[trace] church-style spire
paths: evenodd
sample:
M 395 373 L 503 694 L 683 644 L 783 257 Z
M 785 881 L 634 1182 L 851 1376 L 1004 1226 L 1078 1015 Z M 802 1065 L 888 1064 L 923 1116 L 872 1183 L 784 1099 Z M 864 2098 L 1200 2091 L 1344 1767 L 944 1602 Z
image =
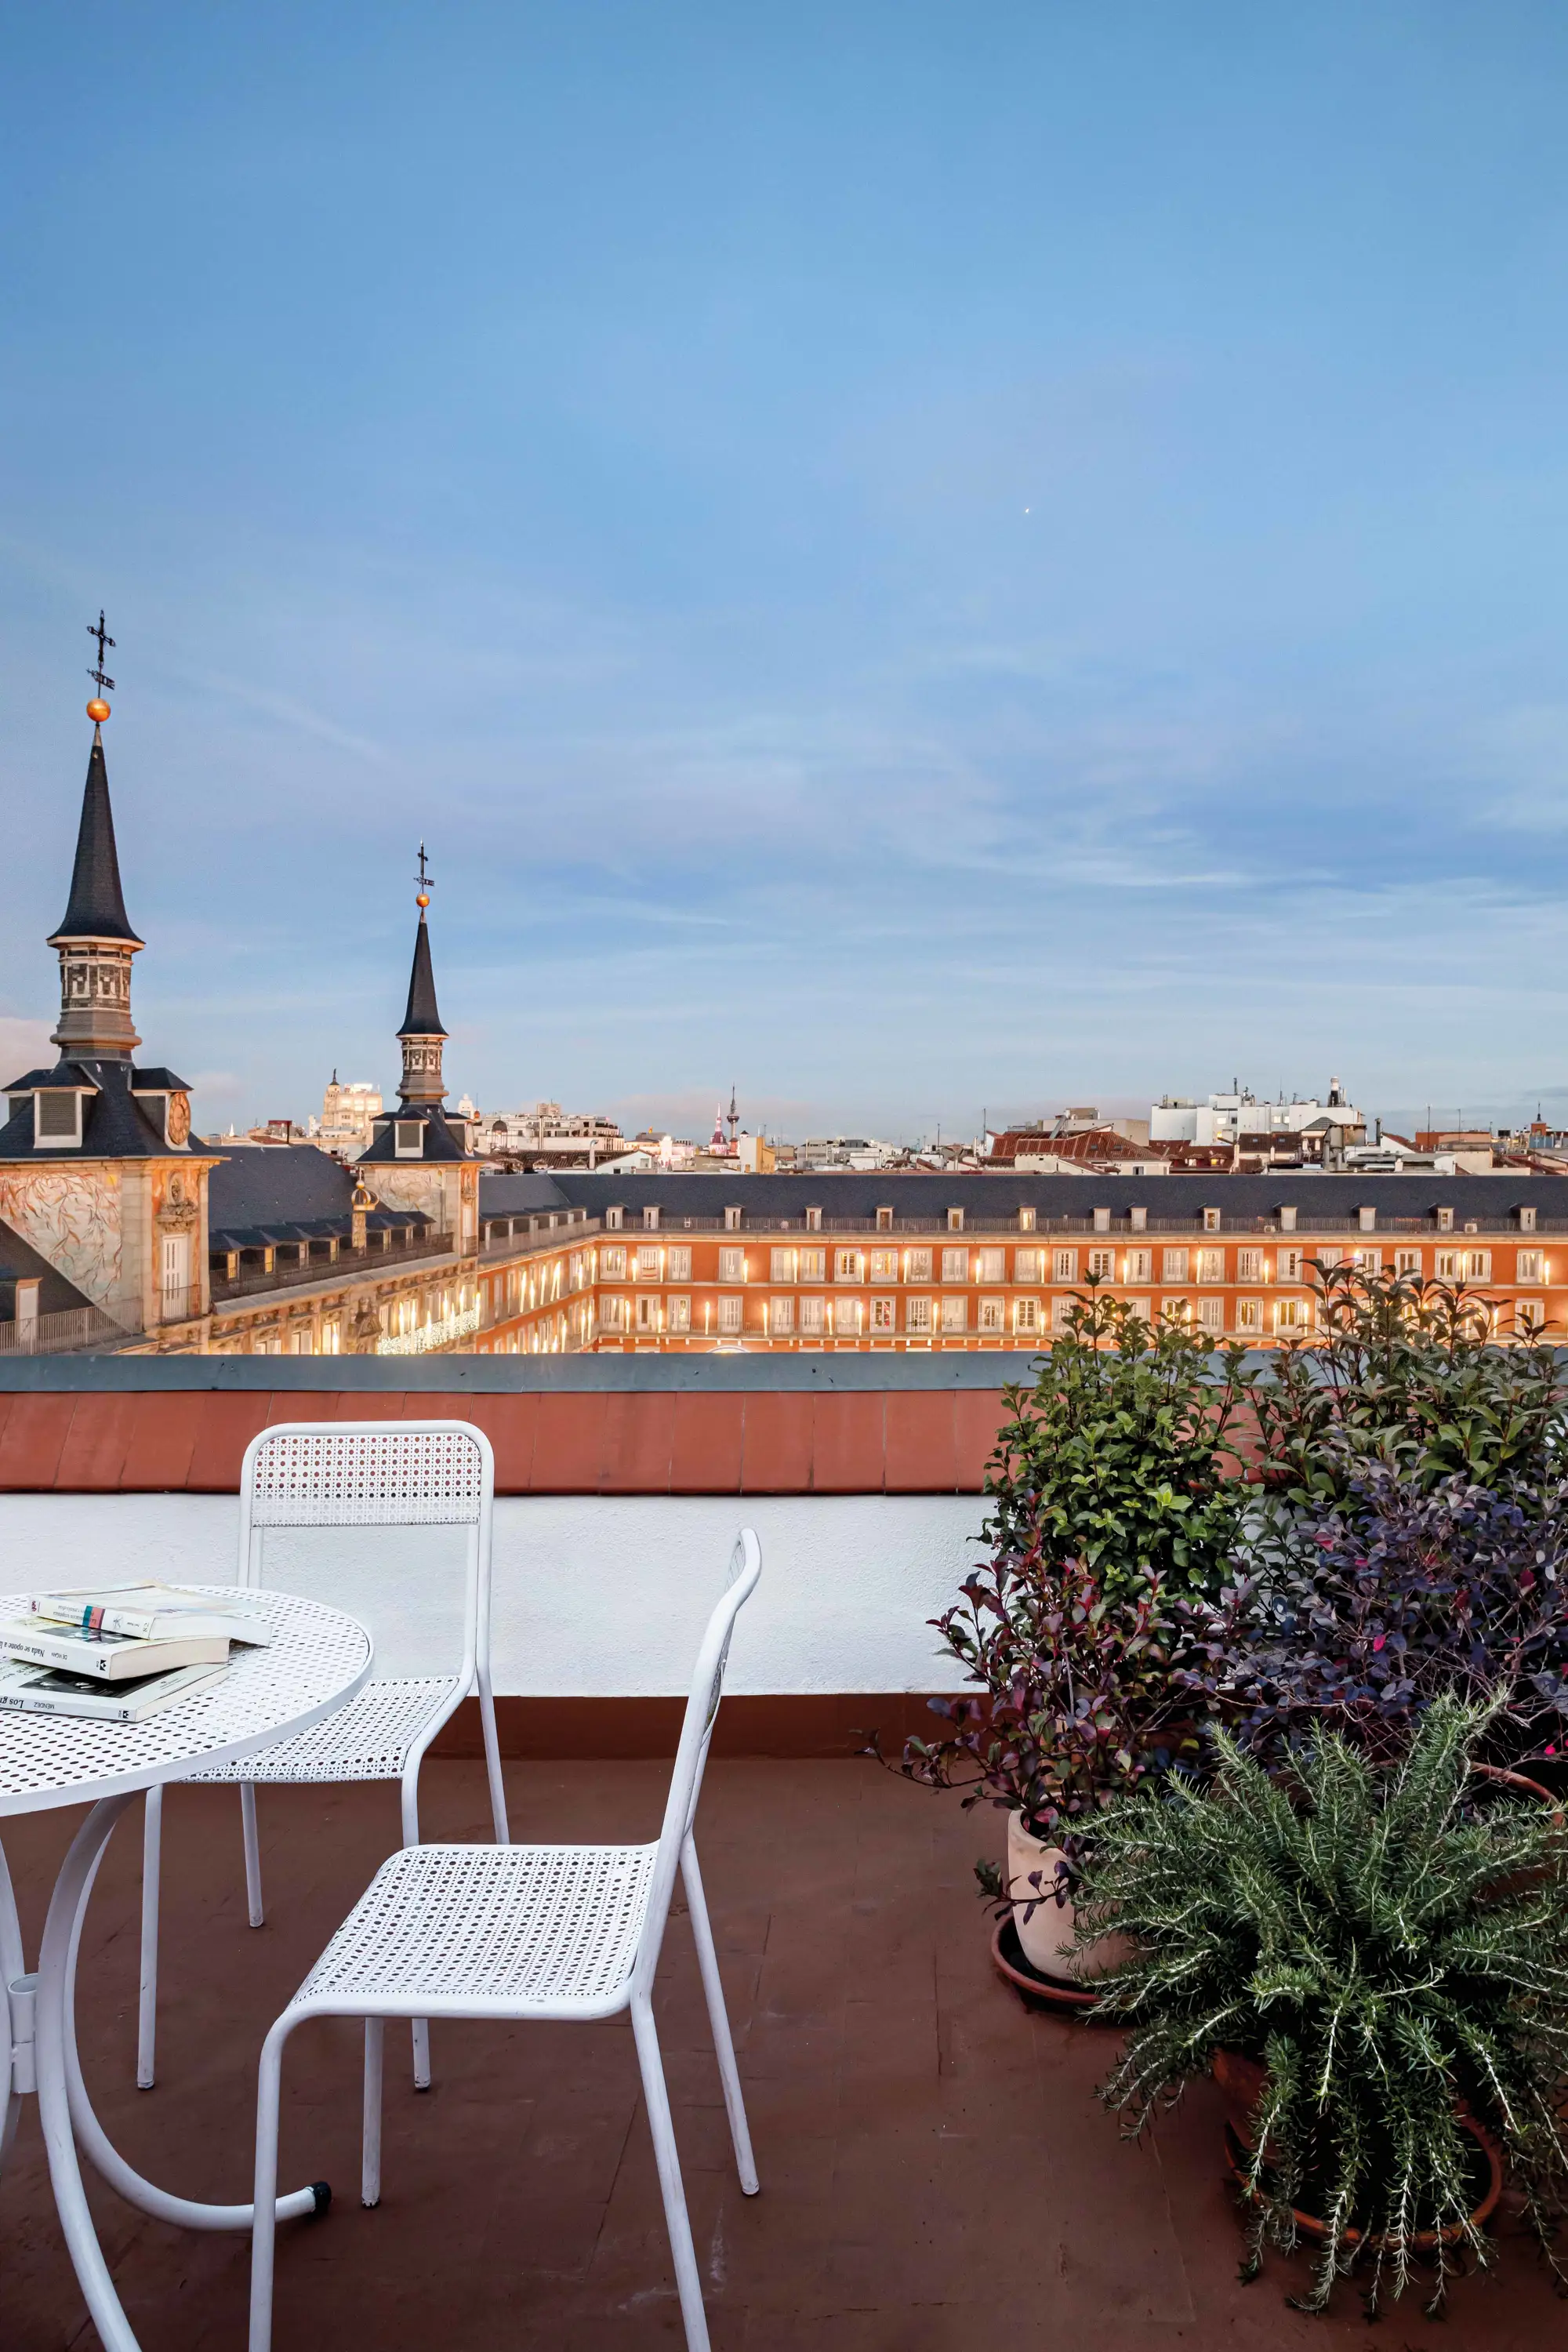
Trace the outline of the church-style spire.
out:
M 403 1072 L 400 1094 L 404 1104 L 435 1106 L 444 1101 L 445 1090 L 442 1069 L 442 1049 L 446 1037 L 437 1003 L 427 924 L 427 908 L 434 877 L 429 876 L 425 845 L 420 844 L 417 895 L 418 920 L 406 1009 L 399 1034 L 403 1055 Z
M 68 908 L 48 943 L 53 947 L 67 940 L 108 939 L 128 941 L 137 948 L 143 944 L 130 924 L 123 899 L 100 723 L 95 723 L 84 792 Z
M 128 1061 L 140 1042 L 130 1013 L 132 959 L 143 944 L 130 924 L 123 900 L 101 731 L 110 708 L 100 693 L 86 708 L 95 725 L 83 797 L 68 903 L 65 917 L 47 942 L 58 951 L 61 972 L 61 1011 L 53 1040 L 64 1055 Z M 102 673 L 102 650 L 110 643 L 100 615 L 99 667 L 91 674 L 101 688 L 110 683 Z

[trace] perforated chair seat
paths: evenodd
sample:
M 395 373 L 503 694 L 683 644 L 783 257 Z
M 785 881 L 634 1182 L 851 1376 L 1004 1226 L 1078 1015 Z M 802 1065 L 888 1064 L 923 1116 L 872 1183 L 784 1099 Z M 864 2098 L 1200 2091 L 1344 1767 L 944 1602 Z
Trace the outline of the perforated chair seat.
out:
M 659 1846 L 652 1845 L 424 1845 L 404 1849 L 388 1859 L 318 1960 L 289 2006 L 320 2005 L 359 2014 L 366 2002 L 436 2015 L 449 2001 L 468 2013 L 575 2014 L 625 2005 L 646 1916 Z
M 220 1768 L 193 1774 L 194 1780 L 259 1783 L 363 1781 L 402 1779 L 412 1746 L 441 1703 L 458 1689 L 457 1676 L 372 1680 L 353 1701 L 305 1734 Z

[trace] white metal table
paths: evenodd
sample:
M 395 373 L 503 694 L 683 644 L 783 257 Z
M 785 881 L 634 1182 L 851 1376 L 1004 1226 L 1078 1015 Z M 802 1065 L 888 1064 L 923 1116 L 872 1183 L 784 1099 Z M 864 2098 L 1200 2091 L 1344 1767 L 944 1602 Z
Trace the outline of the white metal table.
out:
M 19 1921 L 3 1847 L 0 1851 L 0 1977 L 7 1994 L 9 2065 L 0 2118 L 0 2168 L 14 2137 L 21 2096 L 37 2091 L 56 2202 L 68 2250 L 105 2352 L 140 2352 L 100 2249 L 82 2185 L 79 2146 L 105 2180 L 131 2202 L 160 2219 L 198 2229 L 250 2231 L 251 2205 L 215 2206 L 175 2197 L 144 2179 L 112 2147 L 88 2099 L 76 2045 L 74 1999 L 77 1951 L 94 1879 L 118 1819 L 137 1793 L 302 1733 L 358 1694 L 372 1672 L 373 1648 L 368 1631 L 347 1613 L 292 1596 L 253 1588 L 243 1598 L 267 1618 L 272 1645 L 236 1649 L 226 1673 L 141 1725 L 8 1712 L 0 1714 L 0 1818 L 89 1801 L 93 1807 L 69 1847 L 51 1895 L 36 1975 L 26 1972 Z M 318 2210 L 327 2192 L 320 2183 L 278 2199 L 279 2220 Z M 0 1596 L 0 1618 L 25 1614 L 25 1596 Z M 230 1586 L 202 1588 L 233 1604 L 236 1591 Z

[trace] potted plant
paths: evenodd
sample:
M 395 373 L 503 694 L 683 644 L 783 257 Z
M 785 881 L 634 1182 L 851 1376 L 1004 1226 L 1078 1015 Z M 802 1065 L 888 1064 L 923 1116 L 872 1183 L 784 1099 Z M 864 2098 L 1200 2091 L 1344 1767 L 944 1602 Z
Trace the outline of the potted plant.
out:
M 1479 1768 L 1555 1775 L 1568 1742 L 1568 1488 L 1501 1496 L 1453 1475 L 1431 1486 L 1375 1462 L 1362 1467 L 1342 1497 L 1325 1494 L 1276 1520 L 1266 1539 L 1254 1544 L 1248 1569 L 1213 1600 L 1198 1595 L 1181 1607 L 1186 1651 L 1177 1675 L 1205 1710 L 1231 1721 L 1242 1744 L 1269 1759 L 1298 1751 L 1323 1723 L 1342 1731 L 1376 1760 L 1402 1754 L 1420 1717 L 1444 1694 L 1487 1706 Z
M 1090 1951 L 1077 1940 L 1072 1889 L 1104 1808 L 1168 1766 L 1191 1734 L 1178 1718 L 1183 1698 L 1170 1679 L 1169 1622 L 1159 1580 L 1149 1576 L 1110 1591 L 1080 1561 L 1048 1562 L 1037 1549 L 971 1576 L 957 1603 L 934 1622 L 945 1646 L 982 1687 L 979 1695 L 931 1701 L 951 1727 L 944 1738 L 907 1741 L 900 1769 L 924 1786 L 963 1790 L 966 1808 L 986 1799 L 1006 1812 L 1005 1867 L 988 1858 L 975 1867 L 982 1888 L 997 1906 L 996 1959 L 1016 1982 L 1065 1980 L 1081 2000 L 1090 1991 L 1075 1981 L 1111 1963 L 1121 1948 L 1108 1935 Z
M 1173 1317 L 1152 1325 L 1093 1284 L 1073 1305 L 1031 1391 L 1014 1387 L 985 1483 L 994 1507 L 981 1536 L 991 1556 L 933 1628 L 976 1687 L 975 1695 L 930 1702 L 951 1727 L 940 1740 L 908 1740 L 900 1769 L 928 1787 L 964 1789 L 966 1806 L 986 1798 L 1007 1813 L 1005 1858 L 981 1861 L 976 1876 L 998 1909 L 994 1955 L 1017 1985 L 1074 2006 L 1094 1999 L 1081 1979 L 1115 1957 L 1114 1944 L 1088 1955 L 1075 1938 L 1072 1885 L 1103 1807 L 1194 1748 L 1190 1696 L 1172 1682 L 1173 1596 L 1216 1591 L 1246 1505 L 1232 1429 L 1247 1396 L 1239 1349 L 1219 1355 Z
M 1562 1830 L 1546 1810 L 1501 1793 L 1476 1806 L 1469 1763 L 1488 1727 L 1487 1713 L 1441 1696 L 1422 1715 L 1405 1757 L 1381 1768 L 1333 1732 L 1321 1731 L 1295 1759 L 1286 1785 L 1222 1731 L 1213 1781 L 1135 1791 L 1101 1816 L 1079 1899 L 1081 1938 L 1113 1921 L 1133 1950 L 1101 1987 L 1101 2011 L 1130 2030 L 1123 2057 L 1102 2093 L 1134 2137 L 1197 2075 L 1217 2072 L 1237 2101 L 1232 2162 L 1250 2215 L 1244 2276 L 1256 2275 L 1266 2241 L 1289 2251 L 1309 2235 L 1320 2245 L 1305 2310 L 1324 2308 L 1338 2273 L 1363 2268 L 1369 2310 L 1404 2292 L 1417 2257 L 1432 2258 L 1434 2310 L 1462 2252 L 1489 2259 L 1483 2228 L 1499 2184 L 1497 2150 L 1505 2157 L 1543 2247 L 1565 2203 L 1568 2156 L 1562 2109 L 1568 2081 L 1568 1862 Z

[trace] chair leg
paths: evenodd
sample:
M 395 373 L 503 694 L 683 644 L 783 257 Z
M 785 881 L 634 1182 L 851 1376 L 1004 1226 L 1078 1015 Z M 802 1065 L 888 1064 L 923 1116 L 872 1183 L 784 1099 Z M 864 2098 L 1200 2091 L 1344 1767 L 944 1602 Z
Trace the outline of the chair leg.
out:
M 432 2082 L 428 2021 L 416 2018 L 411 2024 L 414 2087 L 417 2091 L 428 2090 Z M 418 1759 L 405 1771 L 401 1790 L 403 1840 L 404 1846 L 416 1845 L 420 1843 L 417 1801 L 417 1780 Z
M 137 2065 L 136 2080 L 139 2089 L 149 2089 L 154 2085 L 163 1788 L 156 1784 L 145 1791 L 144 1812 Z
M 689 2352 L 710 2352 L 710 2338 L 658 2039 L 650 2003 L 646 1997 L 633 1996 L 631 2016 L 674 2263 Z M 266 2352 L 266 2347 L 252 2346 L 252 2352 Z
M 744 2195 L 757 2195 L 759 2186 L 712 1933 L 693 1839 L 689 1835 L 682 1845 L 681 1868 L 693 1934 L 709 2013 L 738 2172 Z
M 274 2023 L 264 2043 L 258 2072 L 255 2185 L 252 2222 L 252 2252 L 248 2352 L 270 2352 L 274 2276 L 281 2066 L 289 2025 L 286 2017 Z
M 362 2162 L 362 2205 L 374 2209 L 380 2201 L 383 2096 L 384 2019 L 369 2016 L 364 2021 L 364 2061 Z
M 504 1845 L 510 1842 L 504 1781 L 500 1761 L 493 1697 L 488 1673 L 480 1671 L 478 1677 L 481 1725 L 496 1843 Z
M 253 1928 L 259 1928 L 264 1922 L 255 1784 L 244 1781 L 240 1789 L 248 1916 L 248 1924 Z

